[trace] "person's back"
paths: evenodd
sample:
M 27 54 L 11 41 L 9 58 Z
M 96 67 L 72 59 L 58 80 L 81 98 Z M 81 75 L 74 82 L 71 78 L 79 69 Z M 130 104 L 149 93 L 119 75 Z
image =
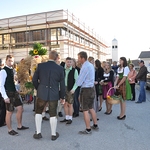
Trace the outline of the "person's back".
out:
M 43 110 L 47 103 L 49 104 L 50 125 L 51 127 L 51 140 L 55 140 L 59 137 L 59 133 L 57 131 L 56 133 L 57 120 L 56 115 L 57 117 L 57 110 L 58 100 L 60 99 L 62 104 L 66 103 L 65 102 L 64 98 L 65 96 L 65 86 L 64 73 L 64 69 L 60 66 L 56 64 L 56 61 L 58 57 L 58 53 L 55 51 L 51 51 L 49 55 L 49 59 L 51 60 L 45 63 L 38 64 L 38 66 L 35 72 L 32 80 L 34 86 L 36 90 L 37 88 L 37 94 L 36 107 L 35 114 L 36 132 L 33 136 L 33 138 L 38 139 L 42 138 L 41 132 L 42 114 Z M 60 90 L 60 94 L 59 96 L 59 92 Z
M 37 90 L 37 95 L 39 98 L 42 97 L 42 99 L 46 100 L 53 99 L 59 99 L 59 82 L 61 82 L 62 72 L 63 68 L 55 63 L 54 61 L 47 61 L 49 62 L 42 63 L 38 65 L 39 85 L 36 86 L 38 87 L 36 87 L 38 91 Z M 46 91 L 44 93 L 40 91 L 43 91 L 43 87 Z M 33 81 L 34 83 L 34 80 Z

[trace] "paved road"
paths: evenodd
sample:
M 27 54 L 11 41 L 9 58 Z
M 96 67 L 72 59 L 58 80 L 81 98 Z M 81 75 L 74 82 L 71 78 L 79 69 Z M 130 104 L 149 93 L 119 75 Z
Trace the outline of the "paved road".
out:
M 122 121 L 115 119 L 119 113 L 119 105 L 114 105 L 112 115 L 108 116 L 104 114 L 105 110 L 105 105 L 103 105 L 102 111 L 97 113 L 98 118 L 100 119 L 98 123 L 100 128 L 99 132 L 92 132 L 92 135 L 79 135 L 77 131 L 84 129 L 85 127 L 83 119 L 83 115 L 81 112 L 79 117 L 74 119 L 72 125 L 67 125 L 58 122 L 58 127 L 57 127 L 60 137 L 55 141 L 50 141 L 50 130 L 49 121 L 44 121 L 42 125 L 42 132 L 43 138 L 39 140 L 32 139 L 35 129 L 33 108 L 33 104 L 27 105 L 26 103 L 24 106 L 25 111 L 24 112 L 23 121 L 23 125 L 31 127 L 30 129 L 25 131 L 19 131 L 19 136 L 14 137 L 7 134 L 7 128 L 5 127 L 0 128 L 0 150 L 59 150 L 150 150 L 150 144 L 149 146 L 150 136 L 150 91 L 147 91 L 147 102 L 140 104 L 135 104 L 135 102 L 127 101 L 127 110 L 126 114 L 127 116 L 126 120 Z M 15 114 L 14 112 L 12 124 L 14 129 L 16 129 L 16 123 Z M 136 94 L 138 95 L 138 88 L 137 86 Z M 58 118 L 59 121 L 64 118 Z

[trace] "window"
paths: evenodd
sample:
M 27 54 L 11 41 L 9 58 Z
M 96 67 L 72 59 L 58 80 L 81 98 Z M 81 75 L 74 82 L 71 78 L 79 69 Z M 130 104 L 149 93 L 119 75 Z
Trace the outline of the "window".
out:
M 4 34 L 3 37 L 3 44 L 7 44 L 10 43 L 10 34 Z
M 51 45 L 56 45 L 57 43 L 57 33 L 56 29 L 51 29 Z
M 44 29 L 42 30 L 36 30 L 31 32 L 32 37 L 32 41 L 38 41 L 45 40 L 45 30 Z M 28 34 L 28 33 L 27 32 L 27 34 Z
M 16 33 L 11 33 L 11 43 L 16 43 Z
M 29 32 L 27 32 L 29 31 L 25 32 L 25 38 L 26 40 L 25 39 L 26 42 L 30 41 L 29 36 Z
M 61 32 L 63 36 L 66 36 L 67 29 L 65 28 L 61 28 Z
M 25 33 L 23 32 L 18 32 L 20 33 L 16 33 L 16 43 L 26 42 L 25 41 Z

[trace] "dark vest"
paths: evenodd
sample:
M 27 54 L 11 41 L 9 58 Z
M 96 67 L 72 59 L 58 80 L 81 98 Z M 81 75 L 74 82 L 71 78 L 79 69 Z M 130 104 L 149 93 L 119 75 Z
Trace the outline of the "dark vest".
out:
M 71 68 L 73 69 L 69 71 L 68 75 L 67 84 L 67 88 L 69 92 L 73 87 L 75 82 L 74 75 L 75 72 L 75 68 Z
M 5 90 L 11 92 L 15 92 L 16 90 L 14 82 L 14 76 L 13 69 L 7 68 L 9 67 L 6 67 L 2 68 L 6 71 L 7 75 L 5 83 L 4 87 L 5 85 Z

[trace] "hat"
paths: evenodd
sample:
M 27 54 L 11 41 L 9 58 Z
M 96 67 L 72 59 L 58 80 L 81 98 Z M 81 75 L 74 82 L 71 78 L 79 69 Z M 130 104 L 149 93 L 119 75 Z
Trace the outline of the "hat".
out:
M 143 63 L 144 65 L 144 61 L 142 60 L 140 60 L 139 63 Z

